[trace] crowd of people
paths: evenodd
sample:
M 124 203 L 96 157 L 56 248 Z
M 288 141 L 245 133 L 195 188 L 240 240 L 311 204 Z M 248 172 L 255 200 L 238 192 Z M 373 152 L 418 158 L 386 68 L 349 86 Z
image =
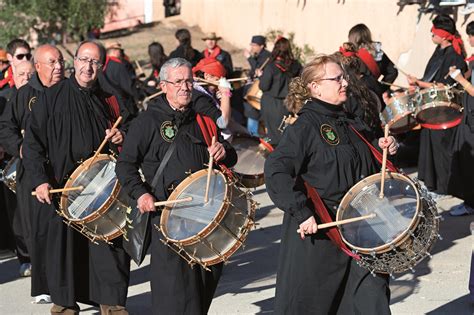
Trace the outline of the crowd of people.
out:
M 4 163 L 16 158 L 16 195 L 1 184 L 1 219 L 0 260 L 17 254 L 20 276 L 31 276 L 31 295 L 37 301 L 52 302 L 51 314 L 79 314 L 78 302 L 99 306 L 101 314 L 128 314 L 126 304 L 130 275 L 130 254 L 126 249 L 127 237 L 120 236 L 110 241 L 101 239 L 92 241 L 62 220 L 59 196 L 51 191 L 65 186 L 72 173 L 100 147 L 117 157 L 115 172 L 123 190 L 135 202 L 140 212 L 150 214 L 149 227 L 160 225 L 161 212 L 154 202 L 167 200 L 173 190 L 191 173 L 203 169 L 210 157 L 224 168 L 232 168 L 238 161 L 237 151 L 232 147 L 232 136 L 242 134 L 262 139 L 273 151 L 266 160 L 264 173 L 267 191 L 274 204 L 284 212 L 274 311 L 281 314 L 307 313 L 390 314 L 389 277 L 384 274 L 374 274 L 357 264 L 356 256 L 333 233 L 318 229 L 318 223 L 335 220 L 338 206 L 345 194 L 361 179 L 378 172 L 380 168 L 369 142 L 393 156 L 415 137 L 384 136 L 380 114 L 390 103 L 391 85 L 400 73 L 364 23 L 350 28 L 347 39 L 337 51 L 317 56 L 304 66 L 294 57 L 291 40 L 279 36 L 268 51 L 266 36 L 254 35 L 245 54 L 249 66 L 247 84 L 233 88 L 229 78 L 236 78 L 231 54 L 218 45 L 220 38 L 214 31 L 204 35 L 205 49 L 201 52 L 192 47 L 191 34 L 187 29 L 176 30 L 178 47 L 167 55 L 159 42 L 148 45 L 151 69 L 148 77 L 137 74 L 120 42 L 109 42 L 104 46 L 96 41 L 81 41 L 74 54 L 73 71 L 66 78 L 64 57 L 58 48 L 47 43 L 32 50 L 26 40 L 14 39 L 0 51 L 0 155 Z M 408 93 L 435 87 L 448 88 L 457 81 L 465 90 L 462 118 L 457 123 L 441 129 L 426 125 L 408 132 L 419 136 L 418 173 L 435 200 L 452 194 L 465 202 L 450 211 L 452 215 L 474 214 L 474 195 L 468 184 L 473 176 L 474 123 L 472 57 L 468 59 L 454 22 L 449 16 L 439 15 L 433 20 L 432 41 L 437 45 L 421 80 L 407 73 Z M 152 309 L 158 314 L 207 314 L 224 267 L 222 262 L 208 267 L 200 265 L 190 268 L 189 263 L 163 242 L 163 232 L 152 227 L 150 244 Z M 474 22 L 466 26 L 470 44 L 474 45 Z M 217 142 L 210 142 L 206 133 L 214 129 Z M 149 101 L 145 109 L 140 104 L 145 96 Z M 254 87 L 259 93 L 250 97 Z M 319 204 L 310 196 L 318 196 Z

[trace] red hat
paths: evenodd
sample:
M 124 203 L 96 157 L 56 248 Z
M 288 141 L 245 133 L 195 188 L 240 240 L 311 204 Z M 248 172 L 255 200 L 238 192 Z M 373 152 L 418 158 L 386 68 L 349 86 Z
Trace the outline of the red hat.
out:
M 221 77 L 225 77 L 226 73 L 226 71 L 224 67 L 220 62 L 213 58 L 205 58 L 201 59 L 195 67 L 193 67 L 193 73 L 200 71 L 220 78 Z

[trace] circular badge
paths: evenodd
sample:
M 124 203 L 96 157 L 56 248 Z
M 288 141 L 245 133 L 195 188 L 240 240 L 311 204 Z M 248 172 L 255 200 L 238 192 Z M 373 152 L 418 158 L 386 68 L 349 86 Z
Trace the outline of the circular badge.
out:
M 160 130 L 161 135 L 164 140 L 168 142 L 172 142 L 174 139 L 177 133 L 177 127 L 170 121 L 166 121 L 162 123 Z
M 29 100 L 28 105 L 29 111 L 33 110 L 32 109 L 32 105 L 34 105 L 36 103 L 37 99 L 37 98 L 38 97 L 34 96 Z
M 327 124 L 323 124 L 322 126 L 321 124 L 320 132 L 322 137 L 328 144 L 333 145 L 338 145 L 340 140 L 337 133 L 333 127 Z

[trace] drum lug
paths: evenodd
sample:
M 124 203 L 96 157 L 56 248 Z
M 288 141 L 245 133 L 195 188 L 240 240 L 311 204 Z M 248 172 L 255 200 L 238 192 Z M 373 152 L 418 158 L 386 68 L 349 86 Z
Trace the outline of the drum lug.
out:
M 410 271 L 413 273 L 417 272 L 416 271 L 412 266 L 409 266 Z
M 206 240 L 200 237 L 199 236 L 198 241 L 210 250 L 217 256 L 218 256 L 221 261 L 226 261 L 226 259 L 218 250 L 214 248 L 212 243 L 210 243 Z M 201 262 L 200 264 L 205 268 L 207 268 L 208 267 Z M 206 269 L 206 270 L 210 271 L 207 269 Z
M 395 280 L 395 277 L 391 271 L 389 274 L 389 277 L 393 280 Z
M 429 92 L 429 96 L 434 99 L 437 97 L 438 91 L 434 86 L 433 86 Z
M 439 234 L 437 234 L 437 238 L 440 240 L 443 240 L 443 237 Z

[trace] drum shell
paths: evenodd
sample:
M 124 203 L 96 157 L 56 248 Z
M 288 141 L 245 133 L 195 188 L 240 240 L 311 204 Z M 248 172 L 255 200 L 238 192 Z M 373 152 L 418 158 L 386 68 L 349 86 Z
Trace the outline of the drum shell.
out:
M 259 85 L 260 80 L 259 79 L 255 79 L 248 90 L 244 98 L 251 106 L 258 110 L 261 110 L 261 98 L 263 94 L 262 90 L 260 90 Z
M 461 93 L 458 91 L 448 87 L 431 87 L 433 88 L 425 89 L 420 91 L 421 99 L 420 103 L 415 111 L 416 119 L 423 127 L 431 129 L 444 129 L 456 126 L 462 121 L 462 109 L 463 111 Z
M 2 172 L 3 181 L 6 186 L 13 192 L 16 193 L 16 182 L 17 166 L 19 161 L 19 157 L 12 157 L 8 162 Z
M 416 126 L 417 122 L 413 115 L 420 101 L 420 95 L 417 91 L 413 94 L 408 94 L 404 93 L 401 95 L 397 95 L 393 96 L 391 101 L 387 104 L 385 108 L 380 115 L 381 120 L 384 125 L 388 124 L 391 132 L 395 134 L 407 132 Z

